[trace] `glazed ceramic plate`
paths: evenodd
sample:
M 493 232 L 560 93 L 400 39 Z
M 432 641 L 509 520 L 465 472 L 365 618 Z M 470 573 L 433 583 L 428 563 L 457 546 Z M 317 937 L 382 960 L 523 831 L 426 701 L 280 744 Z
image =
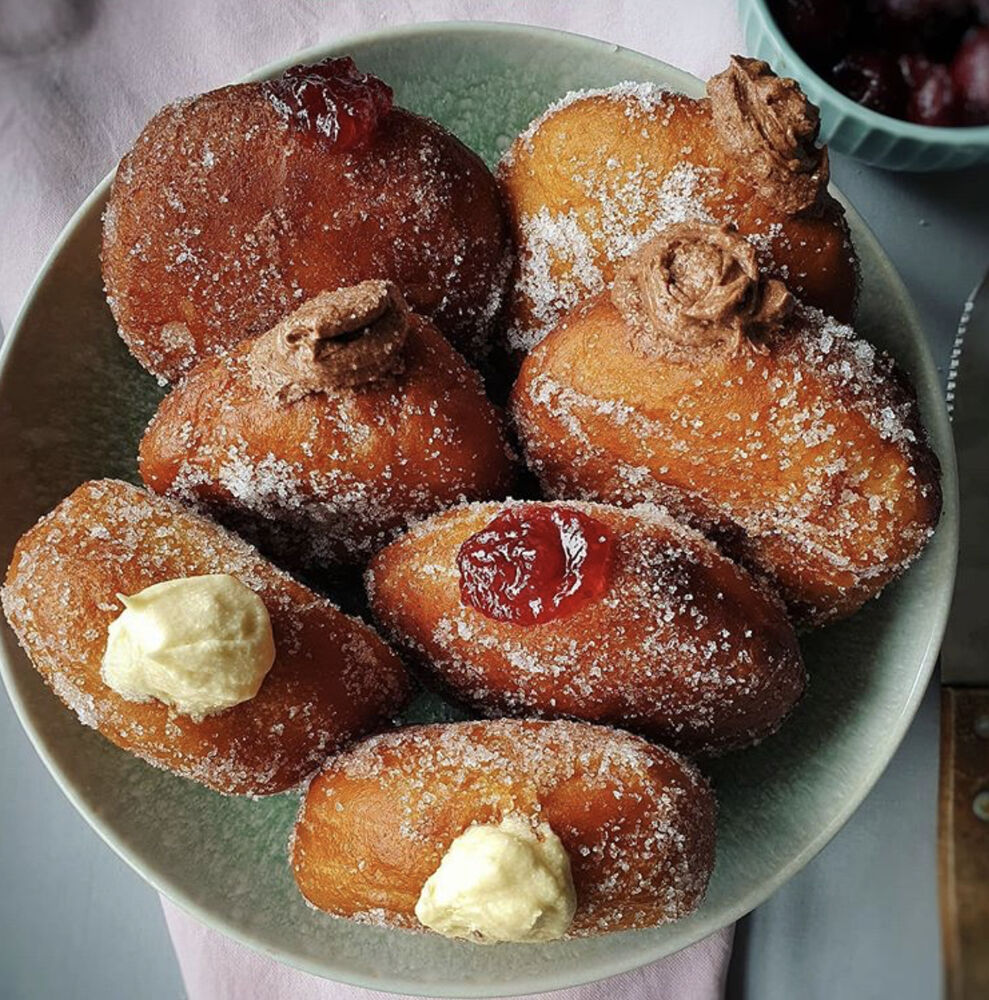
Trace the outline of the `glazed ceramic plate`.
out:
M 289 872 L 286 845 L 298 802 L 293 795 L 258 801 L 227 798 L 142 764 L 80 725 L 44 686 L 5 627 L 2 634 L 3 677 L 25 728 L 64 792 L 106 841 L 147 880 L 196 917 L 262 952 L 316 974 L 378 989 L 443 996 L 495 996 L 552 989 L 605 977 L 674 952 L 748 912 L 808 862 L 848 818 L 884 769 L 910 722 L 932 669 L 950 600 L 957 535 L 956 483 L 949 428 L 935 368 L 907 292 L 857 213 L 848 216 L 863 265 L 862 333 L 894 354 L 912 375 L 944 471 L 945 509 L 937 535 L 918 564 L 854 619 L 808 636 L 803 646 L 812 679 L 807 697 L 779 734 L 761 747 L 709 765 L 720 801 L 718 863 L 706 900 L 697 915 L 669 927 L 548 945 L 480 947 L 431 936 L 356 926 L 315 913 L 304 904 Z M 103 300 L 98 257 L 105 180 L 79 210 L 53 249 L 5 345 L 0 391 L 0 446 L 5 476 L 0 498 L 0 563 L 5 566 L 17 537 L 79 483 L 94 476 L 136 477 L 135 447 L 162 391 L 129 357 Z M 572 88 L 606 86 L 626 79 L 649 80 L 696 95 L 703 89 L 696 79 L 645 56 L 592 40 L 550 31 L 502 25 L 437 24 L 383 31 L 306 52 L 257 75 L 276 74 L 291 63 L 346 53 L 393 85 L 398 103 L 441 121 L 491 163 L 531 118 Z

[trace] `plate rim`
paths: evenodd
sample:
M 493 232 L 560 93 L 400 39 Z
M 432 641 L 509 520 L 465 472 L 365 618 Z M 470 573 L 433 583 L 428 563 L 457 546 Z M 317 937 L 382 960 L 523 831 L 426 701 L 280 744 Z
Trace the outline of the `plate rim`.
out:
M 147 883 L 190 916 L 248 948 L 311 975 L 367 989 L 413 995 L 470 998 L 517 996 L 584 985 L 627 972 L 676 953 L 734 922 L 764 902 L 810 862 L 828 844 L 861 805 L 898 751 L 930 682 L 947 622 L 956 573 L 958 548 L 958 492 L 956 459 L 944 397 L 931 413 L 923 409 L 924 428 L 944 442 L 940 453 L 943 506 L 937 532 L 948 549 L 949 580 L 938 587 L 938 598 L 932 611 L 932 629 L 912 686 L 895 721 L 895 735 L 871 761 L 871 767 L 858 775 L 857 788 L 807 845 L 782 868 L 721 915 L 692 927 L 687 941 L 670 950 L 659 949 L 643 961 L 598 959 L 594 972 L 570 974 L 565 983 L 551 978 L 551 972 L 527 973 L 506 990 L 467 983 L 448 993 L 450 986 L 426 987 L 420 984 L 356 976 L 348 971 L 328 973 L 327 966 L 266 943 L 261 937 L 208 910 L 160 874 L 90 808 L 67 775 L 61 772 L 33 725 L 28 704 L 18 693 L 13 667 L 4 644 L 0 644 L 0 675 L 20 724 L 57 786 L 105 844 Z M 253 70 L 235 82 L 249 82 L 269 77 L 294 64 L 344 53 L 349 47 L 446 33 L 517 34 L 541 36 L 550 41 L 564 39 L 596 53 L 626 51 L 653 64 L 671 78 L 679 78 L 690 89 L 704 86 L 702 81 L 688 72 L 637 50 L 575 32 L 513 22 L 437 20 L 387 26 L 318 43 Z M 100 180 L 65 224 L 35 274 L 0 348 L 0 397 L 7 379 L 10 354 L 40 293 L 40 287 L 81 225 L 107 196 L 117 167 Z M 937 386 L 939 373 L 918 310 L 904 282 L 868 224 L 836 188 L 831 188 L 854 225 L 856 240 L 869 246 L 869 258 L 878 262 L 887 282 L 895 287 L 914 335 L 916 358 L 913 374 Z

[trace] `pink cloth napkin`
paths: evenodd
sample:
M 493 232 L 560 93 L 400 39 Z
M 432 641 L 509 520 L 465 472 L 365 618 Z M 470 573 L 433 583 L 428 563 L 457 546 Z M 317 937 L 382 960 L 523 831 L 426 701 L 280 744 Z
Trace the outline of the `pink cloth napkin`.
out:
M 742 41 L 732 0 L 685 3 L 680 0 L 621 0 L 609 3 L 507 0 L 409 0 L 376 3 L 242 0 L 131 0 L 127 3 L 104 0 L 0 0 L 0 188 L 4 193 L 4 224 L 0 229 L 0 323 L 8 329 L 39 265 L 74 209 L 122 155 L 152 113 L 169 100 L 224 84 L 263 64 L 315 44 L 390 24 L 447 19 L 501 20 L 563 28 L 641 50 L 704 77 L 722 68 L 728 54 L 742 49 Z M 261 998 L 268 1000 L 377 1000 L 386 994 L 331 983 L 282 966 L 204 927 L 167 901 L 162 901 L 190 1000 Z M 675 955 L 640 970 L 580 988 L 542 995 L 557 1000 L 715 1000 L 722 996 L 733 934 L 729 928 Z
M 396 995 L 330 982 L 279 964 L 204 926 L 163 897 L 162 904 L 178 959 L 189 1000 L 389 1000 L 396 1000 Z M 579 987 L 539 994 L 540 1000 L 717 1000 L 723 996 L 734 928 L 729 927 L 663 960 L 631 972 Z

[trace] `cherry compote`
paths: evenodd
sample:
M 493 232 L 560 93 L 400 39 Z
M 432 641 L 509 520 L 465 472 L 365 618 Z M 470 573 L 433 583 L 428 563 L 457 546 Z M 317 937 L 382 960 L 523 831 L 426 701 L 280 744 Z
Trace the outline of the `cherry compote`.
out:
M 946 66 L 931 62 L 922 56 L 906 55 L 900 57 L 899 63 L 903 77 L 910 91 L 906 115 L 908 120 L 921 124 L 937 126 L 948 126 L 957 124 L 957 105 L 956 94 L 951 74 Z
M 974 124 L 989 123 L 989 27 L 970 31 L 963 41 L 951 65 L 951 74 L 968 121 Z
M 888 54 L 877 52 L 852 52 L 840 60 L 833 68 L 832 76 L 836 86 L 855 101 L 879 113 L 896 116 L 901 115 L 906 96 L 903 81 L 896 60 Z
M 393 94 L 391 88 L 375 76 L 360 72 L 350 57 L 327 59 L 317 63 L 292 67 L 281 77 L 263 85 L 269 99 L 280 113 L 294 125 L 335 149 L 344 151 L 359 145 L 373 133 L 379 120 L 391 110 Z
M 523 504 L 509 508 L 494 518 L 486 527 L 463 542 L 457 556 L 462 601 L 490 619 L 522 625 L 536 625 L 570 615 L 588 601 L 601 595 L 608 588 L 613 542 L 609 527 L 590 515 L 571 507 L 534 504 Z
M 811 67 L 849 98 L 881 114 L 938 127 L 989 124 L 989 26 L 989 0 L 769 0 L 781 30 Z

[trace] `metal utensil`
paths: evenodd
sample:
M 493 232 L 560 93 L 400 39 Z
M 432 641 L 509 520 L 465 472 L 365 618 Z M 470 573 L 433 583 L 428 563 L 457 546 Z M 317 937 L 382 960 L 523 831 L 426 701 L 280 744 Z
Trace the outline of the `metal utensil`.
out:
M 961 502 L 959 565 L 952 607 L 941 656 L 941 719 L 939 817 L 939 870 L 946 993 L 948 1000 L 984 1000 L 989 997 L 989 272 L 966 302 L 955 341 L 948 377 L 947 400 L 952 419 L 958 464 Z

